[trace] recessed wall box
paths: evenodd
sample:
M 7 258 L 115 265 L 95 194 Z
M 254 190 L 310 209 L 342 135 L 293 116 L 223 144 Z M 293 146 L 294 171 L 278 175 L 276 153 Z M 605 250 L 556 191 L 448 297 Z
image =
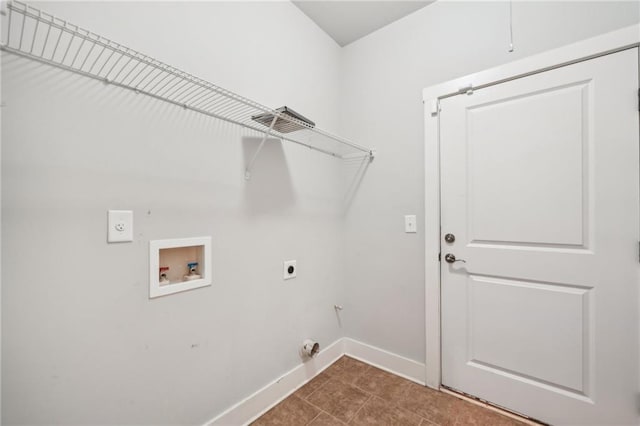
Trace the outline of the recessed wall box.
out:
M 150 254 L 149 297 L 153 298 L 211 285 L 212 281 L 211 237 L 197 237 L 193 238 L 158 240 L 150 241 Z

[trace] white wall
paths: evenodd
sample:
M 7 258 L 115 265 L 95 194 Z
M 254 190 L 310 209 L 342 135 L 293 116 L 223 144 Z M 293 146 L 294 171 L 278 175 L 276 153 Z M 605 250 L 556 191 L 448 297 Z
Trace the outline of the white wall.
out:
M 273 143 L 259 156 L 252 182 L 243 181 L 243 168 L 257 141 L 235 127 L 172 106 L 3 53 L 2 168 L 2 418 L 4 424 L 200 424 L 300 363 L 294 349 L 304 337 L 313 336 L 326 345 L 345 334 L 336 320 L 333 303 L 342 303 L 346 335 L 423 363 L 424 359 L 423 234 L 403 234 L 403 214 L 423 214 L 422 87 L 638 21 L 638 3 L 514 3 L 516 53 L 507 54 L 506 3 L 436 3 L 341 50 L 290 3 L 43 3 L 43 8 L 270 106 L 288 105 L 313 119 L 322 127 L 378 148 L 379 156 L 366 170 L 358 161 L 348 161 L 345 169 L 333 159 L 296 146 Z M 148 301 L 147 244 L 152 239 L 203 235 L 213 236 L 214 286 Z M 134 209 L 136 242 L 129 244 L 105 244 L 107 209 Z M 298 259 L 298 279 L 282 282 L 281 261 Z
M 515 53 L 509 53 L 508 2 L 443 2 L 439 1 L 352 44 L 343 49 L 342 104 L 342 134 L 377 148 L 378 156 L 367 170 L 345 216 L 347 298 L 344 314 L 347 336 L 421 362 L 425 361 L 424 300 L 424 228 L 424 168 L 422 88 L 638 22 L 639 2 L 513 2 Z M 418 234 L 404 234 L 404 214 L 418 214 Z M 347 174 L 350 178 L 356 173 L 356 165 L 349 164 Z
M 3 53 L 2 199 L 3 303 L 2 387 L 4 424 L 201 424 L 300 363 L 296 350 L 304 338 L 313 337 L 326 346 L 342 336 L 332 304 L 341 302 L 341 165 L 336 159 L 290 144 L 270 143 L 257 160 L 251 182 L 243 179 L 244 166 L 258 139 L 235 127 L 131 92 Z M 339 79 L 339 47 L 291 3 L 143 3 L 117 2 L 109 3 L 43 3 L 41 8 L 273 107 L 286 104 L 315 120 L 322 127 L 336 132 Z M 148 299 L 148 241 L 154 239 L 211 235 L 213 239 L 213 286 L 153 300 Z M 111 245 L 106 244 L 107 209 L 132 209 L 135 217 L 135 242 Z M 298 279 L 282 281 L 282 260 L 298 259 Z

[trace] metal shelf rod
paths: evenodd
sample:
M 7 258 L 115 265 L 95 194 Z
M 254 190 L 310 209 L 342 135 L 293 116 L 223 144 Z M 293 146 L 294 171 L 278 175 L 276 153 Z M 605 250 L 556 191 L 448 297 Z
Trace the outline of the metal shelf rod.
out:
M 372 158 L 374 154 L 373 150 L 317 128 L 308 123 L 267 107 L 115 42 L 19 1 L 7 2 L 7 13 L 3 13 L 2 19 L 6 25 L 6 38 L 0 42 L 0 50 L 53 66 L 163 101 L 264 134 L 260 147 L 246 169 L 249 175 L 255 159 L 266 141 L 271 136 L 294 143 L 337 158 L 352 157 L 354 150 Z M 268 129 L 251 118 L 265 113 L 274 116 Z M 43 38 L 39 31 L 44 32 L 46 27 L 46 34 Z M 17 42 L 13 36 L 19 37 Z

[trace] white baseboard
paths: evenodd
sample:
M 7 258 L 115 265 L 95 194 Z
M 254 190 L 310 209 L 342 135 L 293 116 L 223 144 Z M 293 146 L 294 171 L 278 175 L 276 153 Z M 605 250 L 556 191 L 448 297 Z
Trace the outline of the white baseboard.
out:
M 344 342 L 345 354 L 379 368 L 422 385 L 425 385 L 425 377 L 426 371 L 425 364 L 421 363 L 415 361 L 384 350 L 349 338 L 343 338 Z
M 314 358 L 297 366 L 279 378 L 228 409 L 204 425 L 209 426 L 231 426 L 246 425 L 253 421 L 290 395 L 344 355 L 352 357 L 417 383 L 425 385 L 425 365 L 370 345 L 365 344 L 349 338 L 340 338 L 324 349 Z
M 234 426 L 245 425 L 253 421 L 287 397 L 333 363 L 344 354 L 344 339 L 341 338 L 322 350 L 312 359 L 297 366 L 282 376 L 228 409 L 207 423 L 208 426 Z

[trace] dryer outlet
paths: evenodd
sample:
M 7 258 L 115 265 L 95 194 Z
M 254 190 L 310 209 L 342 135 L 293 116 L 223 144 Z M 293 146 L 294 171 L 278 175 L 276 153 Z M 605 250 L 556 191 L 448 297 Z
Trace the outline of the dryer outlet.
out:
M 283 262 L 283 276 L 284 280 L 295 278 L 297 274 L 297 269 L 296 260 L 289 260 Z

